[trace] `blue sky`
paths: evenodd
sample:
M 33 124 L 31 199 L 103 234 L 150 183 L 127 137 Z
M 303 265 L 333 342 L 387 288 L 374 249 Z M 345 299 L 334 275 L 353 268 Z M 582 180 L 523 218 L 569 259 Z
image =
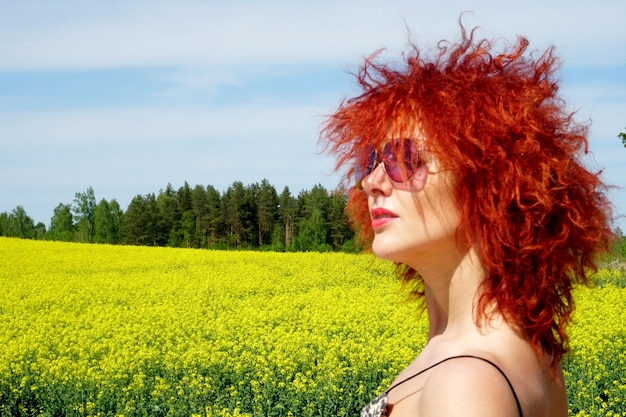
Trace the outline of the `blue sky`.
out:
M 482 27 L 482 35 L 512 38 L 517 34 L 528 37 L 534 50 L 554 45 L 562 59 L 562 95 L 573 110 L 577 108 L 580 120 L 592 120 L 589 166 L 604 170 L 605 182 L 620 187 L 610 194 L 618 213 L 626 214 L 626 152 L 616 135 L 626 129 L 626 2 L 545 0 L 521 2 L 485 1 L 324 0 L 312 2 L 284 1 L 18 1 L 0 0 L 0 211 L 11 211 L 20 204 L 35 221 L 48 224 L 58 203 L 71 204 L 75 194 L 93 186 L 97 199 L 117 199 L 124 210 L 134 195 L 156 193 L 170 182 L 176 189 L 185 183 L 211 185 L 223 191 L 236 180 L 248 184 L 266 179 L 280 191 L 287 185 L 294 195 L 319 183 L 332 190 L 338 183 L 331 158 L 320 153 L 317 140 L 323 115 L 333 112 L 340 100 L 357 92 L 349 74 L 362 57 L 384 46 L 389 57 L 398 56 L 407 46 L 407 25 L 416 43 L 427 45 L 444 38 L 456 38 L 458 16 L 466 10 L 465 25 Z M 626 231 L 624 218 L 617 224 Z

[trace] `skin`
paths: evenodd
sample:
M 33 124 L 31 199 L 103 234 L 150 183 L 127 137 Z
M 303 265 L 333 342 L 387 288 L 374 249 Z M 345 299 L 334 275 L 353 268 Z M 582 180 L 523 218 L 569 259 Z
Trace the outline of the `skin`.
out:
M 428 343 L 421 353 L 396 379 L 395 384 L 448 357 L 469 354 L 489 359 L 498 365 L 511 381 L 521 403 L 524 416 L 567 417 L 567 403 L 561 367 L 555 374 L 547 369 L 530 345 L 501 316 L 495 308 L 489 320 L 475 320 L 478 316 L 474 306 L 485 274 L 475 250 L 462 250 L 456 239 L 455 233 L 459 219 L 451 192 L 453 182 L 450 173 L 442 171 L 434 159 L 416 172 L 412 179 L 405 183 L 397 183 L 388 178 L 381 163 L 363 181 L 363 188 L 366 193 L 375 234 L 372 246 L 374 254 L 383 259 L 406 264 L 418 271 L 424 282 L 426 308 L 429 321 Z M 492 366 L 477 359 L 459 358 L 445 362 L 393 389 L 389 394 L 390 417 L 417 416 L 481 416 L 515 417 L 519 415 L 513 395 L 503 376 Z

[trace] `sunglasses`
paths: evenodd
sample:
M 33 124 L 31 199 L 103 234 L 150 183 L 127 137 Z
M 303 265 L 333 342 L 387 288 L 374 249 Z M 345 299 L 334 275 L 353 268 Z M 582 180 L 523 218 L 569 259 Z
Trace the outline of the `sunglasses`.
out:
M 373 146 L 368 147 L 367 156 L 364 160 L 364 165 L 355 167 L 356 189 L 363 190 L 362 182 L 364 178 L 370 174 L 381 162 L 388 177 L 395 182 L 402 183 L 411 179 L 419 167 L 423 165 L 423 161 L 419 159 L 420 150 L 414 140 L 405 138 L 391 140 L 385 144 L 380 155 Z

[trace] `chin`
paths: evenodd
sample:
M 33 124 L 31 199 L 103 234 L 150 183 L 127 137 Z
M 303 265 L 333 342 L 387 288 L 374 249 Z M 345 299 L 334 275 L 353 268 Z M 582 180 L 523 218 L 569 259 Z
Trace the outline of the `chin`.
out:
M 405 252 L 396 245 L 390 244 L 390 242 L 385 242 L 380 239 L 377 242 L 376 237 L 372 244 L 372 251 L 375 256 L 381 259 L 396 262 L 404 263 L 401 254 Z

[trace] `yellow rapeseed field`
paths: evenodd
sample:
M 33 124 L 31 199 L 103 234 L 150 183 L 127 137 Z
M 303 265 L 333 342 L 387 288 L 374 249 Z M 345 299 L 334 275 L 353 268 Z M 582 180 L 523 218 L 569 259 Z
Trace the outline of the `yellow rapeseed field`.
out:
M 382 390 L 425 344 L 426 323 L 417 304 L 409 302 L 392 274 L 392 266 L 365 255 L 302 253 L 236 252 L 59 243 L 0 238 L 0 416 L 357 416 L 361 407 Z M 573 354 L 564 362 L 572 416 L 626 416 L 626 324 L 624 320 L 626 300 L 624 272 L 603 270 L 598 273 L 599 285 L 593 289 L 578 289 L 576 322 L 571 328 Z

